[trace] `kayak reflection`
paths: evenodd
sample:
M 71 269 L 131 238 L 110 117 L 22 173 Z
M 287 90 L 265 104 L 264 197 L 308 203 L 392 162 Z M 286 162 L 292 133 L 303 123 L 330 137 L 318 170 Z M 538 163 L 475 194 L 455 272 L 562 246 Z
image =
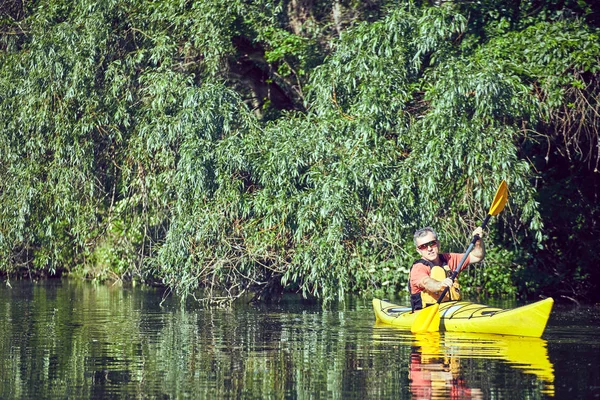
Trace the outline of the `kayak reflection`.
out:
M 498 360 L 512 368 L 534 376 L 540 384 L 541 393 L 547 396 L 554 396 L 554 368 L 548 357 L 546 340 L 540 338 L 454 332 L 426 333 L 411 335 L 398 331 L 401 336 L 401 341 L 411 345 L 410 368 L 410 387 L 413 398 L 420 399 L 479 399 L 484 397 L 482 390 L 472 380 L 465 377 L 465 366 L 472 360 Z M 389 329 L 389 325 L 376 323 L 375 327 Z
M 548 357 L 546 340 L 540 338 L 508 336 L 489 334 L 474 334 L 445 332 L 444 337 L 444 343 L 447 348 L 458 350 L 462 357 L 479 358 L 496 358 L 504 361 L 511 366 L 521 370 L 526 373 L 535 375 L 538 379 L 544 382 L 553 394 L 554 368 Z

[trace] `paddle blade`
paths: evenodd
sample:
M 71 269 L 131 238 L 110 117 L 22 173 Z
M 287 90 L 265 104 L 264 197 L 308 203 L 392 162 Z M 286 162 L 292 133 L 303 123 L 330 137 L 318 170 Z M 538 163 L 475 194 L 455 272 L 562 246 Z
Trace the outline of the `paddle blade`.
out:
M 441 317 L 442 313 L 438 311 L 434 315 L 429 325 L 427 332 L 439 332 L 440 328 L 441 321 Z M 438 310 L 439 308 L 439 302 L 438 304 Z
M 411 332 L 414 333 L 435 332 L 439 331 L 440 320 L 441 318 L 439 314 L 439 303 L 435 303 L 435 304 L 419 311 L 419 312 L 412 324 L 411 328 Z
M 493 202 L 491 208 L 490 206 L 489 215 L 495 216 L 501 212 L 505 206 L 508 200 L 508 190 L 506 182 L 503 180 L 498 188 Z

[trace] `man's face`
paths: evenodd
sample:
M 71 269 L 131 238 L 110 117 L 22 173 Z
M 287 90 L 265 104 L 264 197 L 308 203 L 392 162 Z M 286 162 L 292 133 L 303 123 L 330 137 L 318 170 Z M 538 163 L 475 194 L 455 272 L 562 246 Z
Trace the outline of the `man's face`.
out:
M 432 262 L 438 260 L 439 250 L 439 241 L 437 241 L 433 233 L 429 232 L 425 236 L 418 238 L 416 243 L 417 247 L 417 250 L 423 259 L 427 260 Z

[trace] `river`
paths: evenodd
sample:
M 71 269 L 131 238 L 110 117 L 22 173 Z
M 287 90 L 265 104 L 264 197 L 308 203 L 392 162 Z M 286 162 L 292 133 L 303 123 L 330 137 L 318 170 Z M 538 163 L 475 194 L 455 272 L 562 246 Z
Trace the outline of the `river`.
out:
M 294 296 L 286 296 L 279 304 L 267 305 L 236 304 L 232 309 L 204 308 L 193 301 L 183 305 L 173 296 L 164 297 L 162 289 L 146 287 L 124 287 L 69 280 L 50 280 L 41 282 L 21 281 L 2 282 L 0 289 L 0 399 L 402 399 L 577 399 L 600 398 L 600 307 L 577 307 L 573 305 L 556 305 L 542 339 L 489 335 L 460 335 L 447 333 L 415 335 L 375 323 L 370 299 L 354 297 L 324 310 L 320 305 Z

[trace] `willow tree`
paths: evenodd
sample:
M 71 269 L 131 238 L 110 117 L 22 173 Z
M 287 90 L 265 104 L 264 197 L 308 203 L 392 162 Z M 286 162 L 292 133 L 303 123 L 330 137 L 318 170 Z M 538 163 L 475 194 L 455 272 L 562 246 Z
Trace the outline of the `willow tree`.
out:
M 272 1 L 176 1 L 114 0 L 105 2 L 48 0 L 29 3 L 3 17 L 0 68 L 0 261 L 3 271 L 67 271 L 98 279 L 131 279 L 161 282 L 181 294 L 228 302 L 255 290 L 261 299 L 288 289 L 330 300 L 349 292 L 402 291 L 413 258 L 412 231 L 423 225 L 437 226 L 450 250 L 460 250 L 471 230 L 482 220 L 499 181 L 505 178 L 511 190 L 511 206 L 490 229 L 488 264 L 481 274 L 470 273 L 470 282 L 488 293 L 544 289 L 553 279 L 565 279 L 579 289 L 593 272 L 585 263 L 592 257 L 582 254 L 577 267 L 564 269 L 544 265 L 544 247 L 557 245 L 550 196 L 562 205 L 579 197 L 550 188 L 552 183 L 566 181 L 552 172 L 557 164 L 594 179 L 583 199 L 597 195 L 597 175 L 581 173 L 598 167 L 598 32 L 582 19 L 566 17 L 565 8 L 589 17 L 585 2 L 546 7 L 535 19 L 529 14 L 536 4 L 507 2 L 500 13 L 486 1 L 477 10 L 464 3 L 444 2 L 441 6 L 418 2 Z M 599 207 L 591 205 L 581 215 L 578 230 L 593 221 Z M 544 160 L 548 148 L 558 153 L 556 165 Z
M 197 286 L 199 276 L 206 285 L 227 276 L 225 287 L 240 290 L 240 277 L 251 278 L 247 282 L 270 287 L 286 286 L 326 298 L 342 296 L 347 290 L 363 290 L 384 287 L 403 288 L 412 256 L 411 236 L 415 228 L 429 223 L 453 234 L 447 240 L 455 249 L 482 218 L 500 179 L 510 182 L 512 212 L 501 222 L 502 229 L 520 238 L 522 228 L 539 244 L 545 239 L 532 179 L 534 173 L 528 161 L 521 156 L 519 144 L 523 125 L 535 125 L 544 116 L 539 113 L 542 103 L 527 81 L 486 55 L 485 49 L 462 52 L 458 39 L 466 30 L 466 18 L 450 9 L 401 7 L 380 21 L 362 24 L 345 32 L 323 64 L 315 70 L 307 88 L 308 113 L 292 113 L 242 136 L 228 159 L 243 154 L 237 163 L 244 208 L 227 221 L 221 208 L 206 209 L 202 220 L 225 221 L 218 235 L 204 236 L 206 226 L 197 225 L 194 234 L 200 236 L 198 257 L 187 250 L 183 256 L 199 271 L 177 287 L 187 292 Z M 499 287 L 498 280 L 478 278 L 490 293 Z M 490 269 L 504 281 L 515 271 L 502 271 L 500 267 Z M 213 237 L 225 238 L 214 247 Z M 511 290 L 510 284 L 502 283 L 501 290 Z M 212 259 L 216 248 L 221 256 Z M 195 220 L 191 212 L 184 219 Z M 173 248 L 183 250 L 180 241 Z M 171 279 L 182 275 L 180 270 Z

